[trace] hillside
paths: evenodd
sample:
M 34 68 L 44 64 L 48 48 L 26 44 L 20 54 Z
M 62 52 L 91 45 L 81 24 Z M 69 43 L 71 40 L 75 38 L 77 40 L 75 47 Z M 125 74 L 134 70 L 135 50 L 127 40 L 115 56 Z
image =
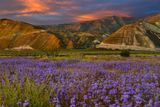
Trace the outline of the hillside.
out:
M 155 14 L 157 15 L 150 16 L 145 18 L 141 20 L 136 22 L 136 23 L 126 25 L 122 27 L 118 30 L 112 34 L 99 45 L 98 44 L 97 48 L 104 48 L 121 49 L 138 49 L 142 50 L 147 49 L 155 49 L 160 47 L 160 14 Z
M 119 28 L 127 24 L 135 22 L 137 19 L 138 18 L 127 17 L 111 16 L 109 17 L 108 17 L 101 19 L 90 21 L 83 22 L 79 22 L 68 24 L 52 25 L 44 25 L 40 26 L 50 31 L 55 32 L 62 32 L 66 31 L 79 32 L 86 32 L 90 33 L 94 35 L 98 35 L 107 33 L 109 34 L 115 31 Z
M 1 19 L 0 22 L 0 49 L 34 49 L 46 49 L 59 48 L 60 46 L 60 40 L 54 35 L 50 33 L 49 33 L 45 30 L 39 28 L 27 23 L 15 21 L 8 19 Z
M 58 38 L 62 41 L 62 47 L 67 48 L 72 48 L 81 49 L 90 48 L 94 47 L 94 45 L 100 42 L 107 36 L 121 27 L 127 24 L 135 22 L 138 18 L 126 17 L 111 16 L 102 19 L 92 20 L 94 21 L 78 22 L 69 24 L 51 25 L 46 25 L 38 26 L 45 29 L 49 32 L 56 34 Z
M 64 48 L 71 49 L 69 48 L 82 49 L 91 48 L 95 47 L 95 45 L 100 43 L 101 44 L 97 46 L 97 48 L 101 48 L 124 49 L 138 49 L 142 50 L 147 49 L 155 49 L 160 47 L 160 14 L 155 15 L 151 16 L 138 20 L 137 18 L 121 17 L 114 16 L 92 21 L 68 24 L 59 25 L 41 26 L 35 26 L 27 23 L 5 19 L 1 19 L 0 22 L 0 49 L 47 49 L 60 48 Z

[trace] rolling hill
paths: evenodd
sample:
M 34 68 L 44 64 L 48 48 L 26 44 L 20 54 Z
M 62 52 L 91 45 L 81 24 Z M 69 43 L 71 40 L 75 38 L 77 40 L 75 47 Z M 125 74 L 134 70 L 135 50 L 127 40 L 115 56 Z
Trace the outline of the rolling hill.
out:
M 16 21 L 8 19 L 1 19 L 0 22 L 0 49 L 46 49 L 59 48 L 60 46 L 60 40 L 53 34 L 47 32 L 47 31 L 32 25 L 27 23 Z
M 156 14 L 142 19 L 132 24 L 129 24 L 122 27 L 118 30 L 112 34 L 107 38 L 99 45 L 98 44 L 97 48 L 103 48 L 120 49 L 125 49 L 142 50 L 149 49 L 149 50 L 153 49 L 160 48 L 160 14 Z

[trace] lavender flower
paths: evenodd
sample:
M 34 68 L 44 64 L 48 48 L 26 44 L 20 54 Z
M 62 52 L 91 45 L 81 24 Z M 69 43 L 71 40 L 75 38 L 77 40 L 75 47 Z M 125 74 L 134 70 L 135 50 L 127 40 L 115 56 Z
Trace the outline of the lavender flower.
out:
M 122 106 L 123 107 L 134 107 L 136 106 L 157 107 L 160 105 L 160 101 L 159 97 L 160 93 L 160 76 L 159 71 L 160 67 L 160 63 L 151 63 L 143 61 L 106 61 L 91 62 L 87 61 L 68 60 L 60 61 L 42 61 L 30 59 L 20 58 L 13 58 L 3 59 L 3 57 L 0 61 L 0 90 L 2 90 L 0 93 L 0 105 L 4 105 L 3 102 L 7 102 L 8 99 L 12 100 L 21 97 L 24 99 L 27 97 L 30 100 L 26 100 L 23 102 L 20 98 L 14 105 L 26 107 L 29 106 L 36 106 L 40 107 L 45 104 L 58 107 L 68 106 L 73 107 L 80 106 L 85 107 L 89 107 L 93 106 L 98 107 L 103 107 L 107 106 L 116 107 Z M 35 102 L 42 102 L 39 104 L 32 104 L 35 100 Z M 41 97 L 36 96 L 40 96 L 44 97 L 44 103 Z M 18 93 L 12 93 L 16 90 L 18 90 Z M 7 91 L 11 89 L 11 92 Z M 7 104 L 12 106 L 13 102 L 12 104 Z
M 30 103 L 29 100 L 25 100 L 23 104 L 23 107 L 25 107 L 29 106 Z
M 19 99 L 17 103 L 17 105 L 22 105 L 23 104 L 21 99 Z

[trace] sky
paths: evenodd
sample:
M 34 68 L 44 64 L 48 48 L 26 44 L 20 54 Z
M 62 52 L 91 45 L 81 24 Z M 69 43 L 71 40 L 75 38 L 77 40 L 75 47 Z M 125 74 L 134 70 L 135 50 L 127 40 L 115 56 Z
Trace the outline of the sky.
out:
M 106 17 L 109 16 L 115 16 L 136 17 L 140 17 L 147 16 L 153 14 L 160 13 L 160 0 L 0 0 L 0 18 L 6 18 L 23 21 L 34 24 L 46 25 L 51 24 L 60 24 L 64 23 L 77 22 L 93 20 Z

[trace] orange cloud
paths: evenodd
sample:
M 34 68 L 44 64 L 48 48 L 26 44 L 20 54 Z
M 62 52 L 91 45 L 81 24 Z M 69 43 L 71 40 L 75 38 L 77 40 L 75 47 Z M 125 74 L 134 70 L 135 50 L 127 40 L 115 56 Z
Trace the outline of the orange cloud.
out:
M 87 14 L 83 14 L 75 17 L 74 20 L 77 21 L 86 21 L 93 20 L 97 19 L 102 18 L 105 16 L 119 16 L 130 17 L 130 14 L 129 13 L 116 10 L 107 10 L 103 11 L 96 11 L 92 13 Z
M 84 15 L 81 15 L 76 17 L 75 20 L 78 21 L 84 21 L 93 20 L 97 18 L 98 17 L 96 17 L 92 15 L 86 15 L 88 14 Z
M 44 3 L 40 0 L 21 0 L 21 1 L 26 8 L 25 8 L 22 10 L 20 11 L 24 13 L 33 12 L 44 12 L 49 10 L 49 7 Z
M 54 9 L 50 9 L 50 7 L 46 4 L 51 3 L 53 3 L 53 1 L 51 2 L 50 0 L 46 1 L 38 0 L 19 0 L 23 6 L 24 6 L 26 7 L 20 10 L 19 11 L 20 14 L 16 15 L 19 16 L 30 16 L 36 13 L 42 13 L 48 15 L 59 15 L 61 14 L 55 11 L 52 10 Z

